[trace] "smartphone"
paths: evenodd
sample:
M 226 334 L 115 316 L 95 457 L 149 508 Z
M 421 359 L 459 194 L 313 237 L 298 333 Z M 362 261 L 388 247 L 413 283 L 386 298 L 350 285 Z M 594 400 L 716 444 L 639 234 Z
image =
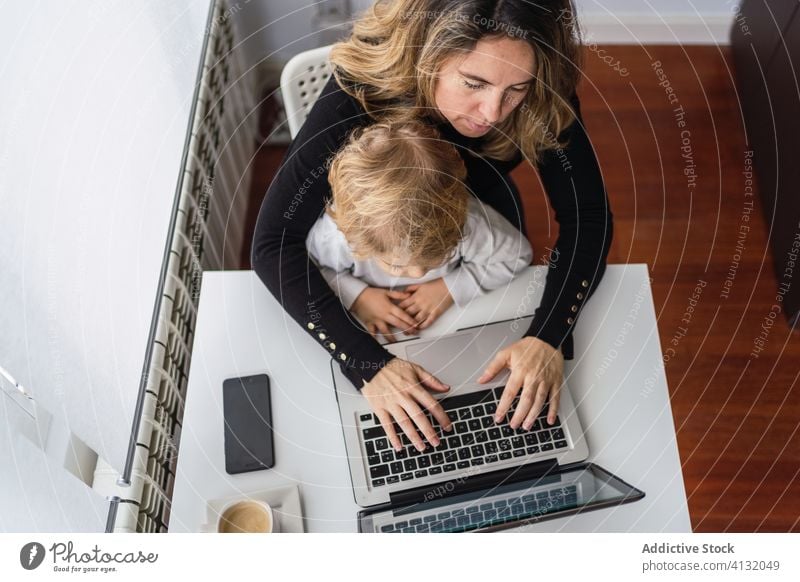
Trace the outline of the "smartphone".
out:
M 262 374 L 251 376 L 227 379 L 223 383 L 224 442 L 226 473 L 237 474 L 272 468 L 275 462 L 274 455 L 269 376 Z

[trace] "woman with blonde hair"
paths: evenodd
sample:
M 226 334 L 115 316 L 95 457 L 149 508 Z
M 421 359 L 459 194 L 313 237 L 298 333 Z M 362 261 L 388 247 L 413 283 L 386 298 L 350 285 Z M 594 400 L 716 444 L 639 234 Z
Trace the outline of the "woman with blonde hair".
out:
M 401 446 L 394 421 L 419 451 L 425 449 L 423 438 L 437 447 L 440 439 L 423 410 L 427 409 L 444 429 L 450 430 L 450 419 L 428 389 L 441 392 L 449 389 L 421 366 L 395 358 L 351 317 L 308 256 L 305 240 L 331 195 L 327 177 L 329 162 L 355 129 L 380 121 L 419 121 L 435 127 L 443 138 L 456 147 L 466 169 L 466 183 L 472 194 L 525 232 L 519 195 L 508 173 L 524 160 L 536 166 L 559 226 L 559 235 L 551 259 L 541 302 L 524 337 L 499 351 L 479 380 L 487 383 L 505 367 L 511 370 L 494 418 L 501 423 L 510 411 L 510 427 L 529 429 L 547 401 L 549 423 L 556 420 L 565 357 L 572 358 L 572 332 L 581 310 L 603 276 L 612 234 L 612 218 L 598 164 L 581 119 L 576 89 L 580 73 L 580 44 L 570 0 L 378 0 L 355 25 L 350 38 L 333 46 L 330 58 L 334 73 L 290 147 L 261 207 L 253 243 L 251 261 L 259 277 L 292 317 L 341 365 L 344 373 L 366 397 L 395 448 Z M 424 322 L 396 309 L 403 301 L 387 304 L 383 323 L 402 329 L 421 327 Z M 351 306 L 357 314 L 361 296 Z

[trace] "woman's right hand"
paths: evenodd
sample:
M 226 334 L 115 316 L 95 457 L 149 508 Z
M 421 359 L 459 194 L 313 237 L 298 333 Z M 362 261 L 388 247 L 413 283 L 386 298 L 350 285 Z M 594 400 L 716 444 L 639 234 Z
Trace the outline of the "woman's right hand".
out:
M 450 419 L 436 399 L 429 393 L 426 387 L 438 392 L 446 392 L 449 388 L 417 364 L 396 357 L 388 362 L 361 390 L 381 424 L 395 450 L 400 451 L 403 447 L 394 425 L 395 421 L 419 452 L 425 450 L 425 444 L 416 429 L 424 435 L 425 439 L 435 447 L 439 445 L 439 437 L 422 409 L 427 409 L 444 429 L 449 432 L 452 428 Z
M 409 298 L 412 294 L 401 291 L 395 291 L 373 287 L 366 287 L 358 296 L 351 306 L 351 310 L 363 323 L 368 331 L 375 337 L 380 332 L 388 342 L 393 342 L 397 340 L 390 330 L 392 326 L 398 328 L 407 333 L 413 332 L 417 325 L 416 320 L 403 309 L 399 307 L 395 301 L 399 302 Z

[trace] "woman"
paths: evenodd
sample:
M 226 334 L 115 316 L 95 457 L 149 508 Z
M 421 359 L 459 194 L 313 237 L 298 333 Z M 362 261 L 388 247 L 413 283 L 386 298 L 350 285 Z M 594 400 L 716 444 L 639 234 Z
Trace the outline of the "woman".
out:
M 556 420 L 565 357 L 572 358 L 572 331 L 581 309 L 602 278 L 612 234 L 612 219 L 597 161 L 582 124 L 575 90 L 579 76 L 580 47 L 569 0 L 530 3 L 523 0 L 379 0 L 355 26 L 351 38 L 334 46 L 330 57 L 334 72 L 293 143 L 262 204 L 253 243 L 252 263 L 258 275 L 292 317 L 342 365 L 343 371 L 368 400 L 396 449 L 401 446 L 392 421 L 396 422 L 419 451 L 426 447 L 421 436 L 436 447 L 440 440 L 422 410 L 427 409 L 447 431 L 451 429 L 448 417 L 427 389 L 442 392 L 449 389 L 420 366 L 393 357 L 349 315 L 308 257 L 304 241 L 330 195 L 326 165 L 354 128 L 385 119 L 416 119 L 434 125 L 445 139 L 455 144 L 464 160 L 471 191 L 522 229 L 524 224 L 519 196 L 507 174 L 524 159 L 536 166 L 559 224 L 559 236 L 551 258 L 542 301 L 524 338 L 500 350 L 479 380 L 486 383 L 506 367 L 511 371 L 494 420 L 501 423 L 518 393 L 520 399 L 509 422 L 512 428 L 529 428 L 549 399 L 548 422 Z M 390 326 L 407 328 L 425 320 L 402 309 L 402 295 L 387 295 L 388 313 L 379 330 L 388 335 Z M 358 298 L 351 308 L 358 314 Z

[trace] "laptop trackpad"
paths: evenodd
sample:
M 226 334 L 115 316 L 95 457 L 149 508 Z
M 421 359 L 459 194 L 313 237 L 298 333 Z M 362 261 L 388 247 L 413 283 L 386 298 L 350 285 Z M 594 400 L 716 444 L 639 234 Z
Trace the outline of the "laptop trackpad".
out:
M 479 335 L 474 333 L 467 333 L 442 337 L 426 342 L 415 343 L 406 347 L 407 359 L 420 365 L 444 383 L 454 387 L 465 384 L 475 384 L 496 353 L 507 344 L 503 341 L 487 341 Z M 503 379 L 506 374 L 498 374 L 497 379 Z

